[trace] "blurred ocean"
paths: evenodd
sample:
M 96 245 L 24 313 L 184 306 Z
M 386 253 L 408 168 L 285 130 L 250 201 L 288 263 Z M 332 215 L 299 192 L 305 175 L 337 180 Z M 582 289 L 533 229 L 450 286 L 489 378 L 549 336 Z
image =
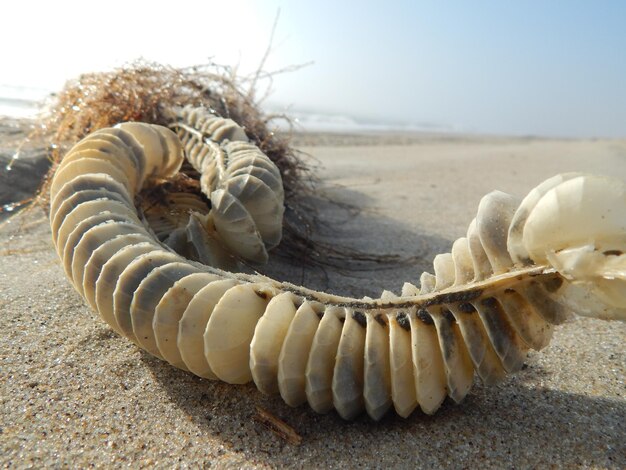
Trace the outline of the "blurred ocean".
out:
M 449 126 L 441 125 L 433 123 L 419 123 L 396 121 L 389 121 L 381 119 L 363 118 L 356 117 L 346 114 L 335 114 L 312 111 L 306 111 L 290 110 L 287 113 L 292 120 L 296 131 L 315 132 L 418 132 L 424 132 L 443 133 L 452 132 L 454 129 Z
M 0 117 L 26 118 L 33 117 L 41 110 L 45 100 L 52 92 L 51 90 L 39 88 L 24 87 L 13 85 L 8 85 L 0 84 Z
M 290 117 L 295 130 L 303 132 L 335 132 L 339 133 L 350 132 L 432 132 L 441 133 L 452 132 L 456 129 L 447 126 L 430 123 L 420 123 L 398 122 L 359 118 L 345 114 L 337 114 L 314 111 L 302 111 L 291 109 L 285 110 L 270 104 L 267 108 L 267 113 L 286 114 Z M 42 109 L 46 100 L 53 92 L 52 90 L 0 84 L 0 117 L 25 118 L 35 117 Z M 276 119 L 272 123 L 279 128 L 284 129 L 288 127 L 287 121 Z

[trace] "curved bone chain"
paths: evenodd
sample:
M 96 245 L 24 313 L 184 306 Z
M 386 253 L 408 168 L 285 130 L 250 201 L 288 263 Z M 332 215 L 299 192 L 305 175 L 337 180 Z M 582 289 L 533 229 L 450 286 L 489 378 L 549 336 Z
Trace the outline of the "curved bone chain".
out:
M 187 260 L 159 242 L 145 222 L 139 218 L 132 201 L 145 180 L 174 174 L 184 158 L 169 129 L 145 124 L 132 124 L 91 134 L 76 145 L 63 160 L 52 181 L 50 218 L 53 239 L 66 273 L 84 299 L 113 329 L 150 353 L 199 376 L 234 383 L 254 382 L 263 393 L 280 395 L 292 407 L 306 402 L 320 414 L 334 408 L 347 420 L 366 410 L 373 419 L 380 419 L 391 406 L 404 418 L 419 406 L 426 413 L 435 413 L 447 395 L 459 403 L 471 388 L 474 373 L 490 384 L 521 368 L 527 349 L 541 349 L 550 341 L 553 325 L 565 321 L 570 310 L 594 317 L 626 319 L 626 255 L 626 191 L 623 183 L 608 178 L 571 174 L 557 176 L 536 187 L 521 203 L 498 191 L 484 197 L 465 237 L 454 242 L 451 253 L 436 256 L 433 274 L 423 273 L 420 288 L 406 282 L 399 297 L 386 291 L 380 299 L 355 299 L 331 295 L 256 275 L 232 273 Z M 153 131 L 162 137 L 155 146 L 145 140 Z
M 284 192 L 280 172 L 274 163 L 253 144 L 249 143 L 245 131 L 232 120 L 215 116 L 204 108 L 185 107 L 179 113 L 179 121 L 174 126 L 185 150 L 188 161 L 201 175 L 200 182 L 202 192 L 210 198 L 212 205 L 212 223 L 226 245 L 243 258 L 253 262 L 266 263 L 268 259 L 267 251 L 279 244 L 282 234 Z

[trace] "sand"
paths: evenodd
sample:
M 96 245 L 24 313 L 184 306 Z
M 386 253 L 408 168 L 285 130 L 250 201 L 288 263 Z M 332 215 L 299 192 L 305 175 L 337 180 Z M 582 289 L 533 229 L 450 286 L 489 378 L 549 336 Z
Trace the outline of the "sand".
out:
M 558 328 L 548 349 L 530 353 L 524 370 L 495 387 L 483 387 L 478 380 L 466 400 L 458 406 L 447 400 L 435 417 L 416 412 L 406 420 L 390 413 L 378 424 L 364 416 L 347 423 L 333 413 L 319 416 L 305 406 L 292 410 L 278 398 L 262 396 L 253 386 L 234 386 L 202 380 L 151 357 L 112 332 L 82 301 L 66 279 L 52 246 L 48 224 L 39 208 L 5 220 L 0 230 L 0 361 L 0 465 L 11 467 L 127 466 L 138 467 L 331 467 L 491 468 L 568 467 L 622 468 L 626 467 L 625 325 L 580 318 Z M 626 178 L 626 142 L 523 139 L 454 136 L 326 135 L 297 137 L 299 145 L 323 164 L 320 173 L 329 193 L 338 200 L 351 202 L 362 209 L 357 215 L 330 208 L 322 214 L 335 224 L 333 235 L 326 231 L 329 240 L 366 251 L 417 257 L 413 265 L 372 272 L 345 273 L 310 271 L 278 266 L 273 270 L 285 278 L 345 294 L 377 294 L 384 288 L 398 291 L 405 280 L 416 280 L 437 253 L 448 249 L 455 238 L 463 235 L 476 210 L 480 197 L 495 188 L 521 196 L 545 178 L 561 171 L 582 170 Z M 253 419 L 259 405 L 292 426 L 303 438 L 298 447 L 276 437 Z M 34 172 L 22 171 L 20 178 L 32 179 Z M 0 149 L 6 160 L 5 140 Z

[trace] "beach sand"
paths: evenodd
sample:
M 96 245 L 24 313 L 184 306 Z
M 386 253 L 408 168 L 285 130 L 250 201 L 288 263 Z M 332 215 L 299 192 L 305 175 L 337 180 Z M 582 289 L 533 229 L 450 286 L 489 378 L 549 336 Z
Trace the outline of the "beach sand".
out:
M 622 468 L 626 465 L 626 325 L 579 318 L 558 328 L 550 345 L 543 351 L 529 353 L 526 368 L 497 386 L 485 387 L 478 381 L 463 403 L 458 406 L 447 400 L 437 414 L 429 417 L 418 411 L 405 420 L 391 412 L 378 424 L 365 416 L 346 423 L 335 412 L 320 416 L 305 406 L 293 410 L 276 397 L 265 397 L 253 385 L 235 386 L 200 379 L 153 358 L 111 331 L 82 301 L 65 276 L 53 248 L 45 213 L 36 208 L 5 220 L 0 230 L 0 357 L 0 464 L 4 467 L 78 466 L 183 467 L 340 467 L 481 468 L 577 467 Z M 626 141 L 539 139 L 387 134 L 383 135 L 299 135 L 294 142 L 324 165 L 318 170 L 328 195 L 361 208 L 355 213 L 331 207 L 321 215 L 335 224 L 334 231 L 323 230 L 327 240 L 369 252 L 416 256 L 415 264 L 371 272 L 325 273 L 279 266 L 272 269 L 281 277 L 338 293 L 379 295 L 383 287 L 399 293 L 403 281 L 415 281 L 437 253 L 450 249 L 452 240 L 464 234 L 482 196 L 496 188 L 522 197 L 539 182 L 558 172 L 580 170 L 626 178 Z M 300 447 L 286 443 L 253 419 L 258 405 L 291 425 L 303 439 Z M 23 168 L 0 181 L 3 197 L 11 193 L 5 185 L 20 189 L 18 199 L 30 188 L 43 163 L 26 155 L 20 164 Z M 12 144 L 3 133 L 0 154 L 5 162 Z

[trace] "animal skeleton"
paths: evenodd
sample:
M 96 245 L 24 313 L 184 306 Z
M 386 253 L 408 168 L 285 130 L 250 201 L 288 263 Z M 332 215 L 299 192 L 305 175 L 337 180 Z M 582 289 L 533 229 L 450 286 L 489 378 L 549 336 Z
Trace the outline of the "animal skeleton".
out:
M 405 418 L 418 406 L 427 414 L 435 413 L 447 395 L 459 403 L 469 392 L 475 372 L 485 383 L 493 383 L 521 368 L 526 350 L 546 347 L 555 326 L 566 320 L 571 312 L 596 318 L 626 320 L 626 185 L 606 177 L 570 173 L 554 176 L 533 189 L 521 202 L 503 192 L 492 192 L 483 198 L 466 236 L 455 241 L 450 252 L 434 258 L 434 273 L 421 275 L 419 288 L 406 282 L 399 297 L 386 290 L 379 299 L 355 299 L 327 294 L 259 275 L 228 271 L 237 268 L 236 258 L 265 263 L 269 250 L 280 242 L 284 199 L 280 172 L 233 121 L 214 116 L 204 109 L 185 108 L 179 111 L 174 133 L 165 127 L 140 123 L 126 123 L 92 133 L 75 145 L 61 162 L 52 180 L 50 216 L 53 240 L 68 277 L 85 300 L 116 331 L 150 353 L 199 376 L 239 384 L 253 380 L 262 393 L 279 394 L 292 407 L 306 402 L 320 414 L 335 408 L 343 418 L 352 419 L 364 410 L 376 421 L 392 406 Z M 210 210 L 201 198 L 187 194 L 173 194 L 174 213 L 134 207 L 138 191 L 177 173 L 185 157 L 201 175 L 201 188 L 211 202 Z

